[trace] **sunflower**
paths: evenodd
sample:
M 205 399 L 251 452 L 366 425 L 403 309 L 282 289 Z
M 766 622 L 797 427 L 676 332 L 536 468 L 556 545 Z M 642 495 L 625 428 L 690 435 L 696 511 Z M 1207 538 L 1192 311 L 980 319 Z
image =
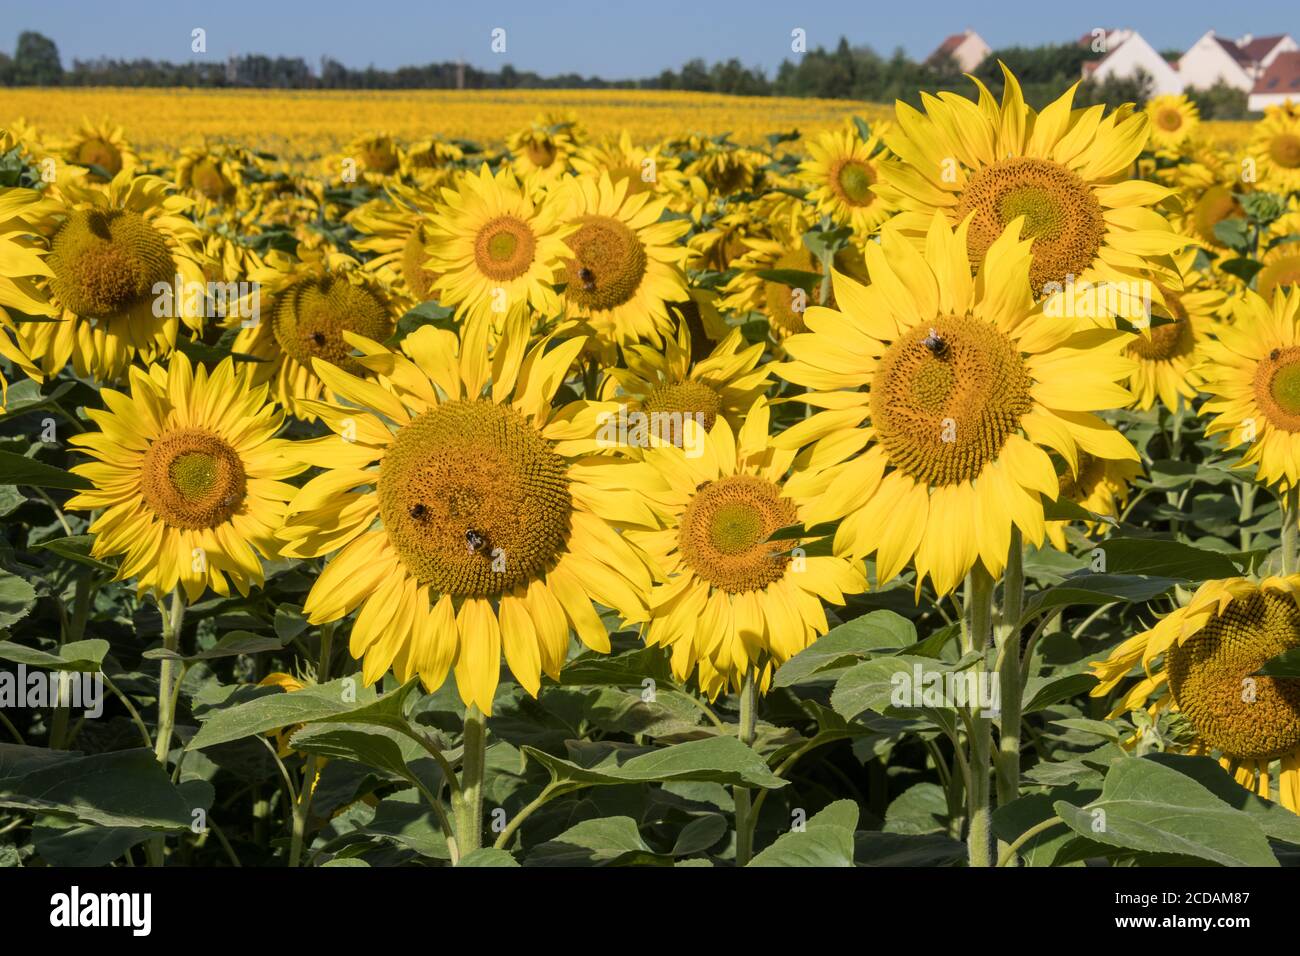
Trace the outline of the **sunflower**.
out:
M 346 332 L 355 332 L 379 340 L 387 339 L 397 328 L 393 305 L 385 287 L 355 260 L 338 252 L 314 253 L 300 248 L 301 261 L 296 261 L 282 253 L 272 252 L 248 277 L 259 286 L 259 314 L 256 321 L 235 317 L 230 324 L 240 327 L 231 350 L 258 358 L 257 382 L 274 382 L 272 394 L 276 402 L 298 418 L 310 418 L 300 403 L 305 399 L 319 399 L 326 390 L 312 363 L 317 359 L 357 372 L 363 371 L 351 356 L 352 348 L 345 339 Z
M 97 124 L 84 117 L 81 125 L 71 138 L 62 144 L 63 159 L 71 165 L 83 167 L 89 170 L 88 178 L 95 183 L 104 183 L 114 179 L 123 171 L 129 171 L 140 165 L 140 159 L 125 137 L 122 128 L 104 120 Z
M 234 201 L 243 182 L 245 169 L 253 157 L 244 150 L 232 147 L 208 146 L 193 146 L 183 149 L 176 165 L 176 179 L 179 189 L 192 193 L 200 202 L 200 208 Z
M 1192 137 L 1200 123 L 1199 109 L 1185 94 L 1171 94 L 1153 97 L 1146 105 L 1145 112 L 1149 120 L 1149 144 L 1157 150 L 1176 151 Z
M 607 371 L 601 390 L 601 399 L 621 404 L 627 413 L 639 412 L 651 417 L 669 415 L 697 421 L 707 432 L 719 418 L 725 419 L 736 429 L 740 428 L 744 416 L 769 383 L 767 370 L 759 365 L 764 349 L 762 343 L 746 346 L 740 329 L 734 329 L 701 361 L 692 360 L 693 336 L 685 321 L 679 324 L 675 335 L 666 335 L 663 349 L 640 344 L 623 348 L 624 368 L 612 368 Z M 679 429 L 672 433 L 679 438 L 683 432 Z
M 525 303 L 545 316 L 557 316 L 561 304 L 553 285 L 559 279 L 560 259 L 566 250 L 563 241 L 567 230 L 558 224 L 563 204 L 553 200 L 536 206 L 509 171 L 493 174 L 485 163 L 478 172 L 463 175 L 457 188 L 443 187 L 441 212 L 428 222 L 432 240 L 427 249 L 430 257 L 425 267 L 439 275 L 431 290 L 443 305 L 455 306 L 469 319 L 501 318 L 515 305 Z
M 1204 582 L 1186 604 L 1160 620 L 1154 627 L 1123 642 L 1105 659 L 1091 664 L 1100 681 L 1092 696 L 1108 695 L 1140 662 L 1143 678 L 1124 694 L 1110 716 L 1117 716 L 1143 707 L 1153 716 L 1162 712 L 1175 712 L 1191 732 L 1186 748 L 1190 753 L 1214 755 L 1239 784 L 1300 814 L 1300 679 L 1258 676 L 1259 669 L 1274 657 L 1300 646 L 1300 576 L 1292 575 L 1255 582 L 1240 578 Z
M 429 690 L 439 687 L 452 667 L 462 699 L 490 714 L 502 650 L 518 683 L 535 696 L 542 672 L 555 677 L 568 652 L 570 627 L 590 649 L 609 651 L 608 634 L 593 603 L 614 609 L 631 623 L 645 619 L 649 572 L 644 560 L 614 528 L 621 522 L 651 524 L 655 517 L 619 476 L 632 461 L 576 458 L 565 442 L 594 433 L 593 419 L 552 407 L 552 400 L 584 340 L 575 337 L 552 347 L 546 338 L 525 355 L 526 317 L 522 308 L 509 315 L 505 337 L 488 363 L 485 325 L 464 326 L 465 339 L 427 325 L 403 339 L 400 353 L 348 332 L 348 342 L 364 354 L 356 362 L 379 377 L 373 382 L 317 359 L 315 371 L 350 406 L 304 401 L 336 434 L 296 444 L 301 461 L 324 468 L 290 503 L 282 534 L 285 555 L 309 558 L 336 552 L 306 598 L 305 612 L 313 624 L 337 620 L 361 607 L 351 633 L 350 652 L 363 660 L 363 678 L 369 685 L 391 668 L 402 681 L 417 673 Z
M 512 168 L 519 179 L 532 185 L 544 185 L 554 182 L 569 171 L 571 157 L 578 146 L 571 132 L 572 125 L 562 119 L 551 124 L 544 117 L 532 125 L 511 135 L 506 143 L 513 157 Z
M 41 371 L 24 353 L 20 334 L 21 322 L 52 317 L 52 310 L 47 299 L 38 286 L 39 280 L 50 275 L 50 268 L 43 258 L 43 244 L 31 235 L 35 230 L 35 223 L 59 210 L 61 204 L 45 197 L 36 189 L 16 188 L 0 188 L 0 355 L 38 382 L 43 378 Z M 8 382 L 0 373 L 0 408 L 4 404 Z M 0 131 L 0 154 L 13 141 Z
M 659 344 L 672 326 L 667 303 L 688 298 L 682 266 L 688 252 L 678 241 L 690 228 L 689 220 L 679 219 L 659 220 L 667 202 L 648 193 L 629 195 L 626 178 L 615 184 L 604 171 L 599 178 L 583 177 L 568 184 L 567 254 L 563 258 L 565 297 L 569 316 L 583 318 L 602 340 L 622 345 L 640 340 Z
M 1127 405 L 1131 394 L 1118 383 L 1132 374 L 1133 363 L 1123 355 L 1126 334 L 1108 329 L 1078 329 L 1069 321 L 1044 315 L 1031 295 L 1032 240 L 1018 238 L 1019 219 L 983 253 L 978 274 L 972 279 L 966 222 L 953 229 L 937 212 L 928 232 L 924 259 L 907 237 L 887 226 L 865 254 L 872 285 L 863 287 L 835 272 L 833 278 L 839 310 L 811 307 L 804 317 L 811 331 L 785 340 L 790 361 L 776 367 L 782 378 L 813 389 L 804 399 L 820 411 L 776 438 L 784 448 L 814 442 L 808 469 L 790 481 L 791 492 L 815 498 L 808 517 L 818 523 L 843 518 L 834 536 L 836 554 L 876 555 L 876 575 L 884 584 L 915 559 L 918 592 L 927 575 L 940 596 L 950 592 L 979 559 L 994 577 L 1004 568 L 1014 523 L 1034 545 L 1044 538 L 1042 497 L 1056 499 L 1060 486 L 1048 452 L 1056 451 L 1076 474 L 1080 451 L 1110 459 L 1137 459 L 1137 453 L 1120 433 L 1093 412 Z
M 197 332 L 203 325 L 205 304 L 201 296 L 188 294 L 192 283 L 204 284 L 206 260 L 198 227 L 185 215 L 193 200 L 170 193 L 173 187 L 161 178 L 122 171 L 105 188 L 67 180 L 49 194 L 58 203 L 42 205 L 46 215 L 33 222 L 27 248 L 40 248 L 47 270 L 38 286 L 56 320 L 24 323 L 17 331 L 21 346 L 46 377 L 56 375 L 71 359 L 77 375 L 107 381 L 121 379 L 134 356 L 147 362 L 165 356 L 175 347 L 180 322 Z M 175 295 L 178 276 L 182 295 Z
M 628 131 L 623 129 L 617 142 L 585 145 L 572 158 L 572 165 L 578 174 L 597 179 L 602 172 L 607 172 L 613 184 L 626 179 L 628 196 L 645 192 L 671 196 L 675 199 L 686 194 L 686 180 L 680 168 L 680 161 L 677 157 L 665 154 L 659 145 L 644 147 L 635 146 Z
M 90 524 L 95 558 L 123 555 L 116 580 L 138 579 L 138 589 L 163 596 L 180 585 L 192 603 L 209 587 L 222 596 L 230 594 L 227 575 L 241 595 L 263 582 L 263 570 L 257 554 L 270 559 L 279 553 L 275 533 L 294 488 L 283 481 L 304 469 L 284 454 L 287 443 L 274 437 L 282 422 L 282 414 L 266 401 L 266 387 L 254 386 L 249 369 L 236 369 L 232 359 L 223 360 L 210 375 L 202 365 L 195 370 L 184 353 L 174 353 L 167 367 L 155 364 L 147 372 L 133 366 L 130 371 L 130 394 L 108 389 L 100 392 L 108 409 L 86 409 L 100 430 L 73 435 L 69 441 L 97 460 L 71 469 L 94 485 L 68 501 L 69 509 L 103 510 Z
M 1066 462 L 1058 457 L 1055 461 L 1059 485 L 1059 498 L 1073 502 L 1094 514 L 1116 518 L 1127 500 L 1131 482 L 1142 470 L 1139 462 L 1127 459 L 1118 461 L 1103 459 L 1081 451 L 1078 458 L 1077 469 L 1072 470 Z M 1069 521 L 1046 521 L 1046 534 L 1053 547 L 1064 552 L 1069 550 L 1065 534 Z M 1097 532 L 1097 523 L 1090 522 L 1086 525 L 1089 534 Z
M 1260 260 L 1263 267 L 1256 275 L 1256 291 L 1267 301 L 1271 300 L 1275 290 L 1281 289 L 1285 291 L 1300 285 L 1300 212 L 1292 211 L 1282 216 L 1270 226 L 1267 248 Z
M 811 278 L 824 272 L 823 264 L 803 241 L 801 229 L 788 233 L 782 228 L 777 228 L 770 239 L 752 238 L 745 241 L 749 251 L 733 265 L 739 271 L 725 284 L 720 307 L 737 315 L 757 311 L 767 319 L 771 336 L 779 343 L 791 335 L 807 331 L 804 318 L 808 307 L 816 303 L 822 287 L 822 281 Z M 833 265 L 836 270 L 862 283 L 868 282 L 861 246 L 846 245 L 834 253 Z M 807 286 L 793 285 L 765 273 L 794 272 L 808 274 Z M 827 305 L 834 306 L 833 289 Z
M 428 268 L 429 256 L 427 248 L 432 237 L 427 223 L 438 207 L 437 199 L 427 191 L 392 183 L 388 189 L 391 201 L 379 200 L 359 206 L 345 217 L 345 221 L 362 235 L 351 243 L 357 249 L 376 255 L 365 264 L 367 269 L 385 278 L 390 286 L 412 305 L 427 301 L 434 297 L 433 287 L 439 275 Z
M 1004 66 L 1005 88 L 1000 107 L 978 79 L 979 105 L 953 93 L 922 96 L 925 114 L 901 102 L 896 107 L 898 124 L 883 135 L 886 145 L 899 159 L 880 161 L 876 193 L 901 210 L 893 222 L 921 246 L 934 211 L 941 211 L 952 224 L 972 219 L 966 233 L 971 264 L 978 264 L 1012 219 L 1024 217 L 1024 234 L 1034 241 L 1030 283 L 1038 296 L 1073 279 L 1087 281 L 1131 281 L 1135 275 L 1154 274 L 1172 288 L 1178 276 L 1167 257 L 1187 244 L 1151 206 L 1173 194 L 1169 187 L 1127 178 L 1146 141 L 1148 122 L 1144 114 L 1131 115 L 1124 107 L 1105 116 L 1102 105 L 1072 112 L 1074 86 L 1039 114 L 1025 105 L 1017 79 Z
M 400 151 L 393 137 L 386 133 L 369 133 L 357 137 L 350 143 L 337 167 L 345 182 L 347 173 L 360 173 L 364 181 L 377 184 L 384 182 L 388 177 L 398 173 L 401 165 Z
M 721 416 L 704 438 L 702 454 L 694 456 L 668 443 L 648 451 L 637 484 L 661 516 L 661 529 L 627 534 L 652 557 L 658 572 L 649 600 L 650 622 L 644 633 L 647 644 L 670 649 L 673 673 L 682 681 L 697 670 L 700 688 L 712 699 L 728 688 L 738 689 L 752 667 L 759 687 L 766 691 L 773 670 L 828 630 L 823 604 L 844 604 L 844 595 L 863 592 L 868 585 L 859 563 L 846 557 L 804 555 L 800 540 L 772 541 L 773 533 L 804 519 L 808 502 L 792 493 L 785 480 L 796 454 L 774 446 L 769 436 L 770 412 L 767 401 L 761 397 L 748 410 L 738 431 Z
M 1248 290 L 1234 308 L 1232 321 L 1218 327 L 1215 338 L 1203 346 L 1206 360 L 1200 368 L 1205 381 L 1202 388 L 1210 397 L 1201 408 L 1204 414 L 1217 416 L 1207 425 L 1206 435 L 1223 434 L 1226 448 L 1246 446 L 1241 466 L 1258 465 L 1258 477 L 1262 483 L 1288 489 L 1300 481 L 1300 286 L 1293 286 L 1286 292 L 1275 290 L 1271 302 Z
M 1216 315 L 1227 298 L 1209 276 L 1194 269 L 1195 250 L 1189 248 L 1174 257 L 1179 266 L 1182 292 L 1162 291 L 1163 305 L 1153 308 L 1154 316 L 1167 321 L 1149 326 L 1128 343 L 1127 353 L 1138 365 L 1128 385 L 1134 395 L 1134 407 L 1144 410 L 1151 408 L 1157 398 L 1171 411 L 1178 410 L 1180 398 L 1193 399 L 1202 380 L 1197 369 L 1201 358 L 1198 347 L 1217 326 Z
M 854 131 L 827 131 L 807 144 L 809 157 L 800 165 L 799 180 L 811 187 L 806 199 L 815 204 L 818 212 L 831 217 L 837 224 L 850 226 L 860 238 L 874 232 L 893 213 L 888 204 L 870 188 L 879 179 L 875 159 L 882 151 L 879 129 L 864 140 Z
M 696 154 L 685 170 L 686 174 L 699 180 L 700 184 L 714 197 L 729 197 L 739 193 L 757 193 L 762 191 L 766 183 L 766 175 L 764 168 L 768 163 L 768 157 L 759 151 L 735 145 L 722 139 L 711 139 L 688 143 Z
M 1256 180 L 1258 188 L 1284 193 L 1300 191 L 1300 115 L 1291 115 L 1281 110 L 1271 110 L 1254 126 L 1248 149 L 1250 155 L 1255 161 Z

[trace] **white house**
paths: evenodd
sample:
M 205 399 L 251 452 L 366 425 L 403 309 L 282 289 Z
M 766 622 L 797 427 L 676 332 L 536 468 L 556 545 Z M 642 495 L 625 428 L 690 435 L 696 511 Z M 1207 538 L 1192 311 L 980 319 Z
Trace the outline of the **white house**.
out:
M 950 35 L 926 59 L 927 64 L 934 62 L 945 56 L 950 56 L 964 72 L 973 72 L 992 52 L 988 44 L 973 30 L 968 29 L 961 33 Z
M 1112 31 L 1106 35 L 1106 53 L 1101 59 L 1084 63 L 1083 76 L 1099 83 L 1109 78 L 1130 79 L 1140 71 L 1145 72 L 1152 80 L 1152 95 L 1177 94 L 1183 91 L 1184 86 L 1178 71 L 1167 61 L 1136 31 Z M 1119 43 L 1111 45 L 1111 36 L 1118 37 Z M 1090 41 L 1091 37 L 1083 38 Z
M 1211 29 L 1195 42 L 1178 61 L 1178 71 L 1186 87 L 1206 89 L 1220 82 L 1237 89 L 1251 91 L 1258 80 L 1279 55 L 1300 49 L 1295 40 L 1286 34 L 1257 37 L 1248 34 L 1236 40 L 1219 36 Z
M 1283 104 L 1289 100 L 1300 105 L 1300 51 L 1290 50 L 1279 53 L 1272 58 L 1270 64 L 1256 82 L 1248 98 L 1248 108 L 1252 111 L 1261 111 L 1267 107 Z

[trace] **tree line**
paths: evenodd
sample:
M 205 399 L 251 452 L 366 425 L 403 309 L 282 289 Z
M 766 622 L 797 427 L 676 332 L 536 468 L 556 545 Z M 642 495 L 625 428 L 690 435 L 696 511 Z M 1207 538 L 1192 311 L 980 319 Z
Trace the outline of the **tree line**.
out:
M 54 41 L 30 30 L 20 34 L 13 57 L 0 53 L 0 86 L 243 87 L 302 89 L 563 89 L 640 88 L 760 96 L 768 95 L 890 102 L 896 99 L 919 105 L 921 91 L 948 90 L 972 96 L 972 86 L 949 56 L 918 63 L 899 50 L 884 58 L 866 45 L 852 45 L 843 36 L 832 50 L 820 46 L 793 59 L 785 59 L 770 79 L 760 67 L 748 67 L 735 58 L 709 64 L 698 58 L 649 78 L 613 80 L 570 74 L 544 76 L 507 65 L 492 72 L 452 61 L 384 70 L 372 66 L 356 70 L 326 56 L 314 72 L 302 58 L 246 55 L 220 60 L 177 63 L 148 59 L 114 59 L 74 60 L 70 70 L 63 67 Z M 1084 44 L 1002 48 L 986 59 L 974 72 L 997 96 L 1003 87 L 999 59 L 1017 75 L 1028 103 L 1040 109 L 1078 80 L 1086 62 L 1100 57 Z M 1084 82 L 1075 98 L 1079 104 L 1129 102 L 1143 103 L 1151 96 L 1150 78 Z M 1207 91 L 1188 90 L 1205 118 L 1238 118 L 1246 115 L 1246 93 L 1221 85 Z

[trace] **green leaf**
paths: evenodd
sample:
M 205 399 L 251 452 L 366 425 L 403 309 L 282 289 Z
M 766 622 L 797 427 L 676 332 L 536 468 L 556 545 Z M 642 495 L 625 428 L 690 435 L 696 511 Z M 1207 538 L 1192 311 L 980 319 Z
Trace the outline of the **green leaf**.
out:
M 918 702 L 926 688 L 914 686 L 914 676 L 919 668 L 924 680 L 929 680 L 931 674 L 944 674 L 952 670 L 951 666 L 929 658 L 901 655 L 876 658 L 857 664 L 842 675 L 836 684 L 831 697 L 832 708 L 848 721 L 868 710 L 881 713 L 892 706 L 921 706 Z M 907 703 L 894 701 L 897 686 L 901 687 L 904 681 L 910 689 Z
M 1114 575 L 1129 573 L 1178 579 L 1193 582 L 1238 576 L 1242 569 L 1225 553 L 1199 548 L 1179 541 L 1151 538 L 1118 537 L 1105 539 L 1098 544 L 1106 556 L 1106 573 Z
M 1266 662 L 1255 674 L 1259 676 L 1266 676 L 1284 678 L 1300 678 L 1300 648 L 1292 648 Z
M 213 660 L 283 648 L 285 642 L 279 638 L 242 631 L 233 631 L 226 634 L 209 650 L 184 655 L 162 648 L 152 648 L 142 652 L 142 657 L 154 660 L 170 659 L 191 662 L 205 660 Z
M 85 756 L 77 753 L 61 754 L 34 771 L 6 776 L 12 765 L 23 763 L 21 751 L 34 749 L 0 744 L 0 806 L 40 814 L 49 814 L 96 826 L 142 828 L 154 831 L 182 830 L 191 826 L 190 806 L 150 751 L 137 749 Z
M 614 746 L 603 752 L 595 763 L 585 766 L 563 759 L 529 746 L 521 747 L 524 753 L 547 769 L 554 783 L 564 791 L 596 786 L 673 781 L 700 781 L 720 783 L 724 785 L 776 789 L 788 783 L 770 772 L 765 761 L 752 749 L 733 737 L 721 736 L 686 742 L 648 751 L 637 748 Z
M 475 850 L 458 861 L 457 867 L 519 867 L 519 864 L 511 854 L 504 850 L 489 847 Z
M 594 652 L 585 652 L 566 664 L 560 672 L 560 684 L 570 686 L 601 685 L 642 687 L 645 680 L 650 679 L 659 684 L 669 685 L 673 683 L 668 657 L 659 647 L 643 647 L 613 655 L 605 655 Z
M 56 654 L 6 641 L 0 641 L 0 659 L 48 670 L 70 671 L 94 673 L 101 670 L 103 660 L 110 648 L 109 642 L 101 639 L 89 639 L 63 645 Z
M 1216 760 L 1203 756 L 1192 756 L 1168 753 L 1151 753 L 1146 759 L 1171 768 L 1195 780 L 1224 802 L 1252 816 L 1269 837 L 1300 846 L 1300 817 L 1286 808 L 1261 797 L 1242 787 L 1228 774 Z
M 883 867 L 894 867 L 945 866 L 960 863 L 968 857 L 965 845 L 944 834 L 909 835 L 894 833 L 860 831 L 855 834 L 855 860 L 858 866 Z
M 837 801 L 829 805 L 806 822 L 802 830 L 783 834 L 770 846 L 755 856 L 748 865 L 756 867 L 854 867 L 855 847 L 855 831 L 857 826 L 859 811 L 856 802 L 847 799 Z
M 691 820 L 678 834 L 671 854 L 676 857 L 687 856 L 706 851 L 722 840 L 729 830 L 727 819 L 720 813 L 706 813 Z
M 876 610 L 833 628 L 803 651 L 795 655 L 777 670 L 772 683 L 776 687 L 793 686 L 815 678 L 819 672 L 868 657 L 874 652 L 900 650 L 916 644 L 916 631 L 913 623 L 890 610 Z
M 1174 578 L 1080 572 L 1066 578 L 1059 584 L 1036 593 L 1027 604 L 1025 615 L 1027 619 L 1055 607 L 1077 605 L 1100 605 L 1112 603 L 1139 603 L 1149 601 L 1166 593 L 1182 582 Z
M 203 719 L 202 725 L 187 746 L 187 750 L 197 750 L 294 725 L 351 713 L 375 702 L 374 688 L 359 688 L 359 678 L 338 678 L 323 685 L 312 685 L 291 693 L 275 688 L 258 688 L 266 693 L 230 706 L 212 710 Z
M 756 271 L 755 274 L 758 278 L 794 288 L 799 288 L 809 292 L 818 287 L 823 280 L 823 276 L 818 273 L 792 269 L 765 269 Z
M 1108 845 L 1152 853 L 1195 857 L 1230 866 L 1278 866 L 1261 826 L 1251 815 L 1233 808 L 1195 780 L 1167 766 L 1148 759 L 1122 759 L 1114 762 L 1106 776 L 1100 798 L 1084 807 L 1076 807 L 1061 799 L 1054 803 L 1055 812 L 1078 835 Z
M 1249 248 L 1250 242 L 1247 223 L 1245 219 L 1239 218 L 1230 218 L 1221 220 L 1214 225 L 1214 234 L 1216 239 L 1224 245 L 1238 252 L 1244 252 Z
M 1263 267 L 1263 263 L 1253 259 L 1244 257 L 1239 257 L 1218 262 L 1219 269 L 1242 280 L 1242 282 L 1248 285 Z
M 26 616 L 34 605 L 36 600 L 36 591 L 32 584 L 23 578 L 0 569 L 0 627 L 8 627 Z
M 116 566 L 93 557 L 91 553 L 94 541 L 94 535 L 76 535 L 52 539 L 32 545 L 33 549 L 47 550 L 59 556 L 80 564 L 102 571 L 112 573 L 116 572 Z
M 0 484 L 29 486 L 33 487 L 78 490 L 92 488 L 92 483 L 87 479 L 51 465 L 12 452 L 0 451 Z
M 641 837 L 636 822 L 627 816 L 611 816 L 582 821 L 559 836 L 534 847 L 525 860 L 525 866 L 598 866 L 644 864 L 671 865 L 671 857 L 654 853 Z
M 1029 701 L 1022 709 L 1023 714 L 1038 712 L 1052 705 L 1079 695 L 1088 693 L 1099 682 L 1092 674 L 1079 673 L 1048 680 L 1040 680 L 1030 681 L 1025 689 Z

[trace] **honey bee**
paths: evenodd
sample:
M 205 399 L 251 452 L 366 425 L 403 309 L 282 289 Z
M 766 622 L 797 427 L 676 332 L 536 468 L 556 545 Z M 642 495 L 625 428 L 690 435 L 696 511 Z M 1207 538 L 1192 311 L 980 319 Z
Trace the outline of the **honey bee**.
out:
M 409 516 L 418 521 L 422 521 L 427 515 L 427 507 L 422 503 L 416 503 L 408 509 Z
M 311 334 L 311 338 L 314 344 L 319 347 L 326 345 L 326 337 L 323 332 L 318 331 Z
M 1270 360 L 1276 362 L 1280 358 L 1281 350 L 1279 349 L 1273 349 L 1270 353 Z
M 590 268 L 581 267 L 578 274 L 583 286 L 584 290 L 588 292 L 592 292 L 596 291 L 595 275 Z
M 484 553 L 488 548 L 489 543 L 486 534 L 473 528 L 468 528 L 465 533 L 465 539 L 467 550 L 472 554 L 477 554 Z
M 927 337 L 923 340 L 923 344 L 936 357 L 942 358 L 946 353 L 948 349 L 948 345 L 942 337 L 937 332 L 934 328 L 930 328 Z

